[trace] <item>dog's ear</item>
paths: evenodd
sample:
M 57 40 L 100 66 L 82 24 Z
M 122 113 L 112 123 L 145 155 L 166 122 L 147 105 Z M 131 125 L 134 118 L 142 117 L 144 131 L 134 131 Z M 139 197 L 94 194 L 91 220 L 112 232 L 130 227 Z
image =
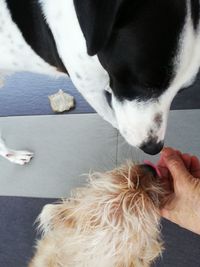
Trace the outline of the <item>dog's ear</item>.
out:
M 109 38 L 120 6 L 123 0 L 74 0 L 74 3 L 79 23 L 83 33 L 86 40 L 87 47 L 87 51 L 90 56 L 95 55 L 105 45 Z

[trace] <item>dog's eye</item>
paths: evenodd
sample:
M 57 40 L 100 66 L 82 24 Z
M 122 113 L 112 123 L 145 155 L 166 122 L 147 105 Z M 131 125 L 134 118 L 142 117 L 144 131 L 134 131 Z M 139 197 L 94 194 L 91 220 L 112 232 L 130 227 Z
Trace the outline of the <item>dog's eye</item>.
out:
M 105 90 L 105 95 L 108 103 L 111 108 L 112 108 L 112 94 L 109 92 Z

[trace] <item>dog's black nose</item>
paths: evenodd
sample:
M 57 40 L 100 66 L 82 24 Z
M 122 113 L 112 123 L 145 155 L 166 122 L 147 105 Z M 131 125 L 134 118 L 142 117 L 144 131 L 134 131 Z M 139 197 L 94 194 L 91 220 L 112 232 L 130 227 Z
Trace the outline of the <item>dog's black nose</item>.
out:
M 142 146 L 140 146 L 140 149 L 144 151 L 146 153 L 151 155 L 155 155 L 159 153 L 162 149 L 164 145 L 164 142 L 162 141 L 158 143 L 155 142 L 151 140 L 152 141 L 148 141 L 147 143 L 142 144 Z

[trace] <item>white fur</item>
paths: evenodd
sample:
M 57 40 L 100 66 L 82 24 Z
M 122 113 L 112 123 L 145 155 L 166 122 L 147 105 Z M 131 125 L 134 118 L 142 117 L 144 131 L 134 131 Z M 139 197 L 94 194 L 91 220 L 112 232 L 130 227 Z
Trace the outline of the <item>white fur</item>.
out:
M 21 33 L 14 22 L 12 21 L 10 13 L 8 9 L 4 0 L 0 0 L 0 70 L 9 71 L 27 71 L 40 73 L 54 75 L 58 75 L 56 69 L 48 64 L 34 52 L 31 48 L 25 41 Z
M 38 219 L 39 227 L 42 233 L 42 237 L 36 244 L 36 252 L 34 257 L 31 261 L 29 267 L 119 267 L 150 267 L 152 262 L 162 253 L 163 246 L 160 234 L 160 220 L 159 209 L 166 200 L 168 195 L 160 179 L 156 179 L 153 175 L 138 165 L 129 163 L 121 167 L 112 171 L 104 173 L 94 173 L 89 176 L 89 183 L 84 187 L 75 189 L 69 199 L 64 200 L 60 203 L 45 206 Z
M 86 44 L 77 19 L 73 4 L 73 0 L 59 0 L 59 4 L 55 5 L 53 0 L 41 0 L 47 20 L 52 31 L 53 31 L 60 55 L 69 72 L 72 79 L 77 88 L 102 117 L 119 129 L 121 133 L 130 144 L 137 147 L 148 140 L 150 130 L 152 137 L 157 139 L 157 142 L 163 141 L 165 136 L 166 129 L 169 110 L 173 98 L 180 89 L 193 81 L 198 71 L 200 63 L 200 29 L 197 35 L 194 31 L 191 19 L 190 4 L 188 0 L 187 10 L 188 9 L 184 28 L 179 41 L 179 47 L 174 63 L 176 66 L 175 70 L 176 74 L 174 79 L 169 87 L 166 91 L 157 101 L 151 100 L 147 102 L 131 101 L 126 100 L 122 103 L 113 96 L 113 103 L 114 115 L 105 98 L 104 90 L 112 91 L 109 87 L 109 79 L 108 75 L 100 64 L 96 56 L 92 57 L 87 55 Z M 160 127 L 155 124 L 154 119 L 159 112 L 162 116 L 163 121 Z M 83 79 L 78 79 L 75 73 L 78 73 Z M 62 34 L 65 32 L 66 36 Z
M 33 157 L 33 153 L 28 151 L 14 150 L 7 147 L 4 141 L 0 135 L 0 156 L 1 156 L 13 163 L 20 165 L 24 165 L 29 162 L 32 158 Z
M 59 54 L 68 71 L 73 82 L 77 88 L 89 103 L 101 116 L 115 127 L 117 127 L 113 111 L 108 104 L 104 92 L 104 90 L 108 87 L 109 79 L 107 72 L 103 69 L 96 55 L 92 57 L 87 54 L 86 43 L 77 18 L 73 2 L 73 0 L 60 0 L 55 4 L 55 0 L 40 0 L 43 7 L 44 14 L 54 36 L 57 46 Z
M 97 56 L 90 57 L 87 53 L 86 44 L 84 37 L 79 25 L 74 6 L 73 0 L 40 0 L 44 15 L 49 26 L 54 36 L 59 54 L 69 73 L 73 82 L 77 88 L 94 109 L 106 120 L 119 129 L 121 133 L 130 144 L 134 146 L 139 147 L 148 140 L 149 135 L 158 142 L 164 139 L 170 105 L 174 97 L 180 88 L 190 84 L 194 79 L 198 71 L 200 63 L 200 29 L 196 32 L 194 31 L 191 19 L 190 4 L 190 0 L 188 0 L 187 11 L 187 15 L 177 50 L 177 55 L 174 60 L 175 70 L 175 77 L 166 92 L 157 99 L 157 101 L 151 100 L 147 102 L 131 101 L 126 100 L 122 103 L 113 96 L 112 99 L 113 111 L 108 104 L 104 92 L 105 90 L 112 91 L 109 87 L 109 76 L 100 63 Z M 52 75 L 56 75 L 56 69 L 44 62 L 30 47 L 25 41 L 17 27 L 12 21 L 4 0 L 0 0 L 0 49 L 1 61 L 0 69 L 7 71 L 28 71 L 44 73 Z M 158 114 L 162 114 L 162 122 L 160 126 L 155 123 L 155 118 Z
M 187 15 L 179 43 L 177 55 L 174 61 L 175 69 L 175 77 L 166 91 L 156 100 L 149 100 L 148 102 L 132 101 L 125 101 L 121 104 L 113 95 L 113 105 L 116 115 L 117 122 L 119 126 L 120 131 L 124 137 L 131 145 L 139 147 L 145 142 L 148 141 L 148 135 L 150 131 L 153 131 L 152 137 L 157 138 L 157 142 L 164 140 L 166 130 L 168 115 L 171 103 L 178 91 L 182 88 L 190 85 L 194 81 L 199 69 L 200 63 L 200 27 L 195 33 L 192 23 L 190 5 L 190 1 L 188 1 L 187 10 Z M 154 121 L 155 116 L 159 113 L 162 114 L 162 123 L 160 128 L 157 127 Z
M 144 143 L 148 142 L 149 138 L 157 138 L 157 143 L 164 140 L 165 133 L 169 108 L 167 101 L 162 103 L 162 102 L 154 100 L 149 100 L 148 102 L 130 101 L 126 100 L 121 103 L 113 96 L 113 105 L 115 108 L 116 116 L 121 134 L 127 140 L 129 144 L 139 147 Z M 162 114 L 162 120 L 163 122 L 160 127 L 156 124 L 155 119 L 158 114 Z

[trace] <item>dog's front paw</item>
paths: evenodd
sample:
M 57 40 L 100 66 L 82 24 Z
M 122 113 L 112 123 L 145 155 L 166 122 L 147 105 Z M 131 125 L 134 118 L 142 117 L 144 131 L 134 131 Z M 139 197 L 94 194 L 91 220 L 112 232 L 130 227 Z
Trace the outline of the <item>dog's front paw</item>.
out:
M 5 154 L 5 158 L 9 160 L 10 162 L 20 165 L 24 165 L 30 162 L 30 161 L 33 157 L 33 153 L 32 152 L 24 151 L 20 151 L 10 150 L 12 151 L 7 151 L 9 152 Z

